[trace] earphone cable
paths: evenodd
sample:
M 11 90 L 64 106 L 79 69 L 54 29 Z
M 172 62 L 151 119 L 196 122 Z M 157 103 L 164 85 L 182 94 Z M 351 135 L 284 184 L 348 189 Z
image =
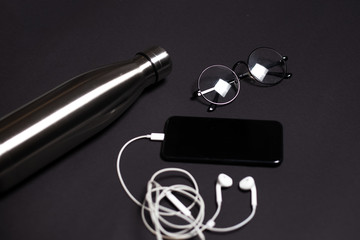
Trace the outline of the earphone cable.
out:
M 206 239 L 205 238 L 202 232 L 208 227 L 203 224 L 205 213 L 205 204 L 199 192 L 198 186 L 195 179 L 190 173 L 183 169 L 177 168 L 168 168 L 162 169 L 153 174 L 147 185 L 147 192 L 143 203 L 136 199 L 127 187 L 121 173 L 121 158 L 126 147 L 130 144 L 140 139 L 149 139 L 158 141 L 162 140 L 164 136 L 160 134 L 153 134 L 149 135 L 143 135 L 132 139 L 125 143 L 119 152 L 117 159 L 116 165 L 118 177 L 121 184 L 126 193 L 133 202 L 141 207 L 141 214 L 144 224 L 149 231 L 156 235 L 157 239 L 174 239 L 186 239 L 191 238 L 197 235 L 202 239 Z M 180 211 L 176 211 L 160 204 L 161 200 L 165 198 L 167 193 L 175 192 L 193 201 L 186 209 L 190 210 L 197 204 L 199 209 L 197 215 L 195 218 L 190 214 L 186 214 Z M 168 186 L 162 186 L 155 181 L 155 178 L 160 174 L 171 171 L 183 173 L 191 180 L 193 187 L 185 185 L 179 184 Z M 176 216 L 184 220 L 188 224 L 174 224 L 165 219 L 166 216 Z M 146 212 L 149 213 L 153 226 L 151 226 L 146 218 Z M 167 228 L 178 230 L 177 232 L 167 230 Z M 211 218 L 216 219 L 216 216 Z
M 221 228 L 215 227 L 211 227 L 207 229 L 214 232 L 220 232 L 218 233 L 225 232 L 229 232 L 234 231 L 242 227 L 252 220 L 252 219 L 255 215 L 256 211 L 256 206 L 253 206 L 251 214 L 244 220 L 238 224 L 234 225 L 235 226 Z
M 157 239 L 160 240 L 164 238 L 169 239 L 188 239 L 197 236 L 202 240 L 206 240 L 203 231 L 207 230 L 220 233 L 233 231 L 242 227 L 250 221 L 255 215 L 257 203 L 252 203 L 252 212 L 245 220 L 233 226 L 221 228 L 215 226 L 215 220 L 219 215 L 221 208 L 221 202 L 218 204 L 217 209 L 213 216 L 204 225 L 205 211 L 205 204 L 199 192 L 199 188 L 195 179 L 188 171 L 178 168 L 167 168 L 159 170 L 153 174 L 147 185 L 147 191 L 143 203 L 136 199 L 127 187 L 121 173 L 121 157 L 126 147 L 130 144 L 140 139 L 148 139 L 156 141 L 162 141 L 165 136 L 163 133 L 153 133 L 146 135 L 138 136 L 125 143 L 119 152 L 116 163 L 117 173 L 120 182 L 124 190 L 131 200 L 141 208 L 141 216 L 145 226 L 151 232 L 156 235 Z M 186 175 L 192 183 L 193 187 L 182 184 L 176 184 L 168 186 L 162 186 L 155 180 L 159 175 L 167 172 L 177 172 Z M 173 193 L 180 195 L 192 201 L 187 207 L 175 197 Z M 163 206 L 160 202 L 165 198 L 169 199 L 175 206 L 178 210 Z M 173 223 L 166 218 L 175 216 L 181 218 L 185 224 Z M 198 205 L 196 217 L 192 216 L 191 209 Z M 153 226 L 152 227 L 145 213 L 148 213 Z
M 122 186 L 126 193 L 132 201 L 140 207 L 142 207 L 142 205 L 131 193 L 127 187 L 123 179 L 121 172 L 120 163 L 121 157 L 126 147 L 133 142 L 138 140 L 141 139 L 150 138 L 150 135 L 143 135 L 134 138 L 125 143 L 119 152 L 117 159 L 116 165 L 117 173 L 119 180 Z

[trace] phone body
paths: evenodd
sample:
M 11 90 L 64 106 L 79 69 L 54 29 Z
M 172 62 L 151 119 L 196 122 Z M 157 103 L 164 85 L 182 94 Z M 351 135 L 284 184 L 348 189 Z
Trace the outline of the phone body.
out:
M 166 122 L 164 130 L 165 136 L 161 149 L 161 156 L 164 160 L 171 161 L 193 162 L 206 163 L 233 164 L 276 167 L 280 165 L 283 160 L 283 129 L 280 122 L 268 120 L 256 120 L 236 119 L 174 116 L 169 118 Z

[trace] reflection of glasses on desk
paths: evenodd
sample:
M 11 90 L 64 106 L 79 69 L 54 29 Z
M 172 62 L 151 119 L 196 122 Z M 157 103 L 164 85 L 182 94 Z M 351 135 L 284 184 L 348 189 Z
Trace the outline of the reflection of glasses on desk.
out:
M 249 55 L 247 63 L 243 61 L 239 61 L 235 63 L 232 69 L 222 65 L 214 65 L 207 68 L 200 74 L 198 81 L 198 90 L 193 94 L 193 98 L 202 96 L 210 105 L 208 109 L 209 112 L 214 111 L 218 105 L 225 105 L 231 103 L 238 95 L 240 91 L 240 80 L 248 81 L 250 83 L 259 86 L 273 86 L 279 83 L 284 79 L 291 78 L 292 74 L 287 72 L 286 62 L 288 58 L 283 56 L 273 49 L 264 47 L 253 50 Z

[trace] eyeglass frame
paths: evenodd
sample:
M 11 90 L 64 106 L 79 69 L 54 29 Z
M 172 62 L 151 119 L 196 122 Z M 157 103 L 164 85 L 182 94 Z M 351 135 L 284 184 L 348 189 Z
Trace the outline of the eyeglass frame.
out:
M 236 62 L 231 69 L 229 67 L 222 65 L 212 65 L 204 69 L 200 75 L 198 79 L 198 90 L 193 94 L 192 99 L 202 96 L 204 100 L 210 104 L 209 109 L 208 107 L 208 112 L 211 112 L 215 110 L 217 106 L 223 106 L 228 104 L 232 102 L 236 99 L 239 94 L 240 90 L 240 80 L 245 80 L 249 78 L 249 83 L 250 83 L 256 86 L 267 87 L 271 87 L 276 85 L 283 81 L 284 79 L 288 79 L 292 77 L 292 73 L 287 73 L 287 66 L 286 62 L 288 59 L 288 57 L 280 54 L 279 52 L 272 48 L 268 47 L 259 47 L 250 52 L 246 62 L 241 60 Z M 221 103 L 212 101 L 205 97 L 200 89 L 200 80 L 203 73 L 211 67 L 224 67 L 232 71 L 236 78 L 238 89 L 234 97 L 228 101 Z M 255 76 L 254 76 L 249 67 L 250 58 L 254 52 L 262 49 L 267 49 L 272 51 L 279 55 L 282 59 L 277 63 L 280 63 L 285 67 L 280 80 L 274 83 L 265 83 L 261 81 Z M 242 74 L 237 74 L 235 70 L 238 65 L 243 64 L 246 66 L 247 72 Z M 218 98 L 220 94 L 216 92 L 215 98 Z M 268 74 L 269 72 L 265 73 Z

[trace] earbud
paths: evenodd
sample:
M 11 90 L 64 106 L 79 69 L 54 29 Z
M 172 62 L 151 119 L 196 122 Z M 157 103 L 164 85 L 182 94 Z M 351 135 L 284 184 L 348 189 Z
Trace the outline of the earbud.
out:
M 216 185 L 216 200 L 219 205 L 222 201 L 221 187 L 222 188 L 227 188 L 232 186 L 233 182 L 232 178 L 227 175 L 223 173 L 219 174 Z
M 232 186 L 233 180 L 227 175 L 221 172 L 218 177 L 216 184 L 216 193 L 217 209 L 215 213 L 211 219 L 206 223 L 206 228 L 212 231 L 219 232 L 226 232 L 233 231 L 242 227 L 250 221 L 254 216 L 256 211 L 257 203 L 257 192 L 256 188 L 255 181 L 251 176 L 246 177 L 239 182 L 240 189 L 246 191 L 251 190 L 251 201 L 252 211 L 249 217 L 237 224 L 233 226 L 224 228 L 219 228 L 215 227 L 215 220 L 219 214 L 221 209 L 222 199 L 221 189 L 222 187 L 226 188 Z
M 218 184 L 222 186 L 220 187 L 225 187 L 227 188 L 232 186 L 233 182 L 233 180 L 227 175 L 223 173 L 222 173 L 220 174 L 219 175 L 217 181 Z
M 249 176 L 247 177 L 246 177 L 239 182 L 239 186 L 241 190 L 248 191 L 250 190 L 251 192 L 251 203 L 253 207 L 256 207 L 257 203 L 257 192 L 254 178 L 250 176 Z

